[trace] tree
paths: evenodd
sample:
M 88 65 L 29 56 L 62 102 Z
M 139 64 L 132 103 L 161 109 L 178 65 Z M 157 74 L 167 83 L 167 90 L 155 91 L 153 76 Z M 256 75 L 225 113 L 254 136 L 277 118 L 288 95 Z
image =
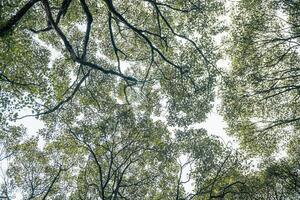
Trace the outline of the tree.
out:
M 194 180 L 195 189 L 183 199 L 234 199 L 236 193 L 240 193 L 240 186 L 245 184 L 245 180 L 242 174 L 246 169 L 247 165 L 242 163 L 246 160 L 240 153 L 223 145 L 217 137 L 208 136 L 203 128 L 198 130 L 194 130 L 180 131 L 176 133 L 176 140 L 179 147 L 179 152 L 186 156 L 186 162 L 181 166 L 189 164 L 189 173 L 186 179 L 189 180 Z
M 8 180 L 11 182 L 12 188 L 7 194 L 6 198 L 10 199 L 15 194 L 14 190 L 20 190 L 24 199 L 45 199 L 49 196 L 59 197 L 63 197 L 63 193 L 64 194 L 60 188 L 56 188 L 57 182 L 60 181 L 62 174 L 65 170 L 62 165 L 56 162 L 52 164 L 49 161 L 49 156 L 48 152 L 43 152 L 37 149 L 37 139 L 33 138 L 17 146 L 15 150 L 16 154 L 7 172 L 8 176 Z M 5 184 L 5 192 L 7 189 L 7 184 Z
M 299 199 L 299 164 L 291 159 L 289 158 L 285 158 L 278 160 L 268 158 L 262 162 L 261 166 L 259 171 L 252 172 L 247 174 L 244 178 L 245 184 L 239 186 L 241 192 L 236 194 L 236 199 L 272 199 L 276 200 L 283 199 L 290 199 L 294 200 Z
M 39 116 L 53 112 L 61 108 L 74 97 L 85 80 L 90 79 L 97 70 L 98 82 L 104 77 L 115 77 L 118 84 L 114 83 L 115 90 L 122 91 L 121 99 L 129 103 L 137 101 L 135 96 L 144 101 L 153 101 L 158 102 L 162 99 L 167 99 L 167 107 L 171 111 L 168 119 L 170 124 L 188 125 L 197 121 L 203 121 L 206 113 L 210 111 L 216 72 L 215 62 L 218 56 L 213 45 L 212 36 L 218 33 L 222 28 L 218 22 L 217 17 L 222 11 L 222 3 L 218 1 L 190 1 L 162 2 L 149 0 L 141 1 L 83 1 L 78 2 L 66 0 L 60 1 L 37 0 L 35 1 L 22 1 L 15 4 L 6 4 L 1 7 L 1 48 L 5 50 L 1 55 L 2 61 L 1 65 L 2 103 L 6 109 L 3 113 L 22 109 L 26 107 L 33 111 L 33 116 Z M 60 59 L 55 60 L 54 67 L 49 61 L 52 53 L 44 46 L 50 46 L 61 54 Z M 16 114 L 9 113 L 1 118 L 16 118 Z M 42 40 L 44 45 L 37 44 L 38 39 Z M 125 64 L 131 67 L 125 69 Z
M 221 1 L 141 1 L 65 1 L 32 0 L 9 3 L 1 5 L 0 27 L 1 63 L 0 78 L 1 96 L 1 121 L 3 129 L 1 135 L 9 165 L 7 178 L 17 190 L 21 190 L 25 198 L 44 198 L 107 199 L 130 198 L 141 199 L 164 198 L 167 193 L 170 199 L 185 196 L 178 176 L 179 167 L 177 161 L 180 150 L 173 150 L 172 144 L 176 145 L 165 125 L 153 121 L 152 116 L 160 116 L 163 111 L 167 113 L 168 124 L 174 126 L 187 126 L 195 122 L 202 122 L 212 106 L 213 92 L 217 70 L 215 63 L 218 56 L 211 38 L 221 30 L 217 17 L 222 11 Z M 32 115 L 45 123 L 45 128 L 38 133 L 38 139 L 29 138 L 23 128 L 14 125 L 13 121 Z M 45 143 L 42 149 L 37 146 L 41 141 Z M 29 157 L 22 161 L 22 156 Z M 34 178 L 27 179 L 27 174 Z M 35 154 L 39 159 L 33 160 Z M 34 167 L 28 167 L 32 162 Z M 5 184 L 4 191 L 8 190 Z M 41 182 L 43 178 L 48 181 Z
M 229 46 L 228 46 L 232 67 L 225 81 L 223 107 L 223 111 L 229 124 L 231 133 L 240 139 L 241 145 L 253 153 L 259 154 L 264 151 L 267 154 L 271 154 L 282 145 L 282 140 L 289 140 L 299 133 L 299 87 L 299 21 L 298 19 L 299 1 L 278 1 L 274 0 L 266 1 L 258 1 L 240 1 L 237 6 L 232 17 L 232 27 L 230 33 Z
M 214 41 L 216 35 L 226 30 L 219 18 L 224 14 L 224 2 L 219 0 L 159 0 L 103 0 L 99 1 L 91 0 L 20 0 L 0 3 L 0 106 L 0 162 L 3 169 L 0 184 L 0 199 L 14 199 L 19 193 L 23 199 L 150 199 L 203 200 L 222 199 L 299 199 L 299 154 L 292 154 L 299 151 L 299 94 L 298 77 L 299 1 L 270 1 L 239 1 L 233 11 L 232 24 L 229 28 L 230 37 L 226 43 L 233 68 L 226 74 L 217 68 L 216 63 L 222 55 Z M 213 105 L 215 86 L 222 77 L 221 91 L 223 100 L 223 113 L 229 125 L 229 131 L 240 139 L 241 149 L 233 149 L 225 145 L 220 138 L 209 135 L 204 129 L 191 127 L 205 120 Z M 46 125 L 33 135 L 29 134 L 24 126 L 17 123 L 22 118 L 35 117 Z M 270 156 L 283 140 L 286 144 L 288 156 L 278 160 Z M 251 169 L 249 159 L 253 154 L 261 157 L 263 161 L 255 172 Z
M 202 197 L 206 199 L 218 198 L 218 195 L 228 196 L 236 184 L 241 184 L 239 178 L 233 175 L 233 170 L 237 173 L 243 169 L 237 156 L 217 139 L 207 135 L 204 129 L 184 131 L 179 131 L 173 138 L 171 133 L 161 121 L 154 122 L 146 115 L 137 115 L 126 105 L 115 104 L 112 99 L 105 104 L 100 102 L 107 100 L 98 98 L 93 99 L 86 94 L 79 91 L 78 95 L 80 102 L 76 97 L 68 105 L 71 109 L 67 107 L 58 114 L 48 114 L 49 119 L 45 119 L 48 123 L 46 128 L 40 131 L 39 136 L 45 138 L 44 148 L 38 147 L 38 138 L 24 138 L 18 145 L 14 140 L 10 146 L 14 156 L 8 157 L 9 166 L 6 179 L 11 182 L 15 191 L 22 190 L 23 198 L 36 199 L 160 199 L 196 199 Z M 184 189 L 184 183 L 195 179 L 195 190 L 188 194 Z M 185 177 L 183 173 L 184 166 L 190 168 L 189 174 Z M 181 156 L 185 156 L 185 161 L 179 160 Z M 77 117 L 80 110 L 81 118 Z
M 56 189 L 46 194 L 47 183 L 39 185 L 39 199 L 43 194 L 55 199 L 55 193 L 66 195 L 58 181 L 74 186 L 69 191 L 72 198 L 121 198 L 121 196 L 135 198 L 162 196 L 158 188 L 168 182 L 172 183 L 163 190 L 171 196 L 177 193 L 173 189 L 177 175 L 176 159 L 174 154 L 167 161 L 171 136 L 164 126 L 152 122 L 152 115 L 160 116 L 162 111 L 166 109 L 168 113 L 168 124 L 173 125 L 186 126 L 195 122 L 203 121 L 210 109 L 216 72 L 215 63 L 218 56 L 214 49 L 212 37 L 220 28 L 216 18 L 222 11 L 222 1 L 190 1 L 162 2 L 149 0 L 141 1 L 69 1 L 30 0 L 1 4 L 0 25 L 1 67 L 0 71 L 1 103 L 1 112 L 0 119 L 3 129 L 1 135 L 6 155 L 11 155 L 8 159 L 12 162 L 23 154 L 15 149 L 27 139 L 26 131 L 13 125 L 12 121 L 25 117 L 34 116 L 45 122 L 46 128 L 38 134 L 39 141 L 45 142 L 45 148 L 37 151 L 48 156 L 44 162 L 35 161 L 38 167 L 33 175 L 40 181 L 45 169 L 55 161 L 63 169 L 54 185 Z M 10 170 L 22 177 L 30 169 L 23 169 L 16 172 L 15 168 Z M 19 187 L 26 188 L 31 181 L 20 180 Z M 58 170 L 49 175 L 49 180 L 53 180 Z M 32 113 L 22 114 L 24 110 Z M 55 59 L 53 54 L 60 54 Z M 15 182 L 15 177 L 8 175 Z M 77 173 L 71 171 L 78 168 Z M 162 101 L 168 101 L 165 106 Z M 29 149 L 26 156 L 31 154 Z M 78 120 L 81 115 L 84 119 Z M 27 163 L 34 162 L 29 159 Z

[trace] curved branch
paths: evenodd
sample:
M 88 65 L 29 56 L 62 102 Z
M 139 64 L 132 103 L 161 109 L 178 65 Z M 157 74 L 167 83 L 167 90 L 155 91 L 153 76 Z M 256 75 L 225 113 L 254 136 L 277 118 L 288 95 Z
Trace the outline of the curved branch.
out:
M 30 0 L 13 16 L 2 26 L 0 28 L 0 37 L 4 36 L 7 33 L 19 22 L 22 18 L 36 3 L 40 1 L 41 0 Z
M 138 81 L 137 79 L 123 74 L 110 69 L 106 69 L 96 64 L 89 62 L 85 61 L 85 59 L 83 59 L 77 56 L 73 48 L 73 47 L 69 41 L 66 36 L 63 32 L 58 26 L 55 22 L 51 12 L 51 9 L 48 0 L 42 0 L 44 6 L 47 14 L 47 16 L 51 24 L 56 32 L 63 41 L 64 44 L 67 50 L 70 54 L 71 58 L 74 62 L 76 62 L 85 66 L 87 66 L 93 69 L 99 70 L 105 74 L 115 75 L 120 77 L 124 79 L 125 80 L 131 81 L 135 83 L 139 82 Z M 85 11 L 90 24 L 91 23 L 90 19 L 91 16 L 87 9 Z M 86 38 L 85 43 L 86 44 L 87 44 L 88 38 Z M 90 30 L 87 30 L 88 36 Z

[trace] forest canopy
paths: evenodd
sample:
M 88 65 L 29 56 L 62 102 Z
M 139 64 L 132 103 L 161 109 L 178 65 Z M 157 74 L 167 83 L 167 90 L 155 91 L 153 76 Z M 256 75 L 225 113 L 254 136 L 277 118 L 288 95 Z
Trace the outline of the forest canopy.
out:
M 0 199 L 141 199 L 196 199 L 300 199 L 300 137 L 299 133 L 300 117 L 300 69 L 299 65 L 300 13 L 300 0 L 241 0 L 237 1 L 207 0 L 14 0 L 0 2 L 0 163 L 2 171 L 0 183 Z M 228 125 L 226 133 L 237 140 L 238 147 L 234 147 L 201 127 L 216 104 L 217 100 L 221 100 L 219 111 Z M 41 122 L 44 126 L 35 133 L 30 133 L 27 128 L 34 125 L 19 123 L 24 119 Z M 221 59 L 230 62 L 227 67 Z

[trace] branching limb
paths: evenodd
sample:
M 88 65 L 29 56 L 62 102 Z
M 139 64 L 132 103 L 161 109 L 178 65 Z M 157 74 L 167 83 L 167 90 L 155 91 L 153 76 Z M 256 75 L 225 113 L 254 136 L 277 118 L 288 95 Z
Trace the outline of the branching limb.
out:
M 12 29 L 23 17 L 36 3 L 40 1 L 41 0 L 29 0 L 22 8 L 5 23 L 4 24 L 3 26 L 0 26 L 0 37 L 2 37 Z

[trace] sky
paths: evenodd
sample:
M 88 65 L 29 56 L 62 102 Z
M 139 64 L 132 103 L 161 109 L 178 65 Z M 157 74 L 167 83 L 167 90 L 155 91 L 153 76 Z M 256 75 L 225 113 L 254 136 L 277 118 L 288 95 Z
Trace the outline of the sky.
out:
M 234 139 L 234 138 L 230 136 L 226 133 L 226 129 L 227 125 L 222 116 L 218 112 L 219 106 L 220 108 L 221 100 L 217 97 L 214 102 L 214 106 L 211 112 L 209 113 L 205 122 L 191 126 L 190 128 L 202 128 L 206 129 L 208 134 L 218 136 L 224 144 L 233 148 L 238 148 L 238 143 Z M 39 129 L 44 128 L 43 122 L 33 117 L 27 117 L 17 121 L 16 124 L 25 126 L 27 130 L 28 136 L 36 136 Z M 192 192 L 193 186 L 193 180 L 192 180 L 184 184 L 184 187 L 187 192 Z M 183 174 L 182 179 L 187 181 L 187 178 L 190 166 L 188 164 L 183 170 Z M 228 63 L 225 60 L 218 62 L 218 65 L 222 65 L 227 67 Z M 44 140 L 39 140 L 39 148 L 43 148 L 44 144 Z M 183 163 L 187 160 L 183 155 L 179 160 Z M 54 52 L 56 55 L 51 55 L 52 59 L 59 57 L 58 53 Z M 22 195 L 19 193 L 17 193 L 16 199 L 22 199 Z M 5 163 L 1 163 L 3 168 L 5 169 L 7 164 Z M 26 115 L 26 111 L 20 114 Z M 163 118 L 159 118 L 160 120 L 165 121 Z M 172 131 L 172 127 L 168 130 Z
M 221 102 L 217 95 L 215 101 L 214 106 L 211 112 L 209 113 L 206 121 L 202 123 L 193 125 L 192 128 L 202 128 L 206 129 L 209 135 L 214 135 L 219 137 L 224 144 L 234 148 L 238 148 L 238 143 L 234 139 L 234 138 L 226 134 L 226 130 L 227 125 L 222 116 L 218 112 Z M 43 122 L 33 117 L 27 117 L 17 121 L 16 124 L 25 126 L 27 129 L 28 136 L 36 136 L 39 129 L 43 128 L 44 126 Z M 42 41 L 36 36 L 35 39 L 40 45 L 49 49 L 51 53 L 49 65 L 51 67 L 55 59 L 59 58 L 61 54 L 55 49 Z M 222 59 L 217 62 L 217 66 L 224 69 L 228 69 L 230 64 L 227 59 Z M 214 38 L 217 45 L 221 44 L 222 40 L 226 35 L 226 33 L 221 33 L 223 34 L 218 35 Z M 191 193 L 192 188 L 193 180 L 183 185 L 186 191 Z M 190 166 L 186 166 L 183 171 L 183 180 L 186 180 L 188 171 Z M 7 163 L 3 162 L 0 162 L 1 168 L 5 170 L 7 167 Z M 20 192 L 17 192 L 15 200 L 22 199 L 22 196 Z M 39 140 L 39 147 L 42 148 L 44 144 L 43 140 Z M 228 16 L 222 16 L 222 20 L 229 21 Z M 186 158 L 181 156 L 180 161 L 185 163 Z M 26 116 L 26 111 L 21 112 Z
M 238 143 L 234 140 L 235 139 L 227 134 L 225 128 L 226 130 L 227 125 L 222 116 L 218 113 L 218 109 L 220 106 L 220 99 L 216 98 L 214 106 L 211 112 L 209 113 L 206 121 L 202 123 L 193 125 L 191 128 L 202 128 L 206 129 L 208 134 L 218 136 L 223 143 L 231 147 L 236 148 L 238 147 Z M 29 136 L 36 136 L 39 129 L 43 128 L 44 126 L 43 122 L 33 117 L 27 117 L 17 121 L 16 124 L 22 125 L 26 127 L 28 135 Z M 193 186 L 193 182 L 192 180 L 184 184 L 184 187 L 187 192 L 192 192 Z M 182 180 L 187 180 L 187 176 L 189 171 L 190 166 L 188 165 L 183 169 L 183 173 Z M 15 199 L 17 200 L 22 199 L 22 195 L 18 192 Z M 39 140 L 39 147 L 42 148 L 44 144 L 43 140 Z M 183 164 L 187 160 L 184 156 L 179 159 Z M 3 169 L 5 169 L 7 165 L 4 161 L 1 164 Z M 25 116 L 26 112 L 24 112 Z
M 220 105 L 220 100 L 216 99 L 215 105 L 211 112 L 208 115 L 208 117 L 206 121 L 200 124 L 197 124 L 192 127 L 195 128 L 202 128 L 206 129 L 209 135 L 212 135 L 219 136 L 221 140 L 224 144 L 234 148 L 238 148 L 238 143 L 234 140 L 235 139 L 227 134 L 225 128 L 226 130 L 227 125 L 223 118 L 218 112 L 218 108 Z M 27 132 L 29 136 L 33 136 L 37 135 L 38 130 L 44 127 L 44 126 L 43 122 L 33 117 L 27 117 L 17 121 L 17 124 L 21 124 L 25 126 L 27 128 Z M 185 184 L 184 183 L 184 187 L 187 192 L 191 192 L 193 187 L 193 185 L 192 187 L 193 182 L 191 179 L 191 181 Z M 187 175 L 189 171 L 189 165 L 187 165 L 184 169 L 182 179 L 185 180 L 187 179 Z M 43 140 L 39 140 L 39 147 L 42 148 L 44 144 Z M 21 193 L 17 193 L 16 199 L 22 199 Z M 181 157 L 180 160 L 183 164 L 186 160 L 187 159 L 185 157 Z M 6 164 L 1 164 L 4 165 Z
M 196 124 L 191 127 L 196 128 L 203 128 L 207 131 L 209 135 L 213 135 L 218 136 L 223 143 L 235 149 L 239 147 L 237 140 L 231 136 L 229 136 L 226 132 L 227 125 L 222 116 L 218 113 L 221 103 L 220 97 L 217 96 L 215 100 L 213 109 L 208 115 L 206 121 L 202 123 Z M 20 125 L 24 125 L 27 129 L 28 136 L 36 136 L 38 131 L 39 130 L 44 127 L 43 122 L 33 117 L 27 117 L 17 121 L 16 124 Z M 49 66 L 51 67 L 55 59 L 59 58 L 61 54 L 56 50 L 42 41 L 41 42 L 36 35 L 35 39 L 41 46 L 46 47 L 51 51 Z M 217 67 L 227 70 L 229 69 L 230 64 L 227 58 L 222 58 L 217 63 Z M 217 45 L 221 45 L 223 38 L 226 37 L 226 32 L 218 35 L 214 38 Z M 191 193 L 192 188 L 193 180 L 184 185 L 186 191 Z M 189 171 L 189 165 L 184 168 L 183 175 L 183 180 L 186 180 L 187 175 Z M 222 18 L 226 23 L 230 23 L 229 16 L 227 12 L 226 16 L 222 16 Z M 0 162 L 1 168 L 5 170 L 8 164 L 4 162 Z M 44 144 L 43 140 L 39 140 L 39 147 L 42 148 Z M 17 193 L 16 199 L 22 199 L 21 193 Z M 185 162 L 186 158 L 184 156 L 179 159 L 181 162 Z M 280 152 L 278 158 L 284 156 L 284 152 Z M 124 69 L 125 68 L 129 67 L 124 65 Z M 258 162 L 254 160 L 254 164 Z M 27 113 L 24 111 L 24 115 Z M 0 175 L 1 177 L 1 170 Z M 172 128 L 169 129 L 172 130 Z

